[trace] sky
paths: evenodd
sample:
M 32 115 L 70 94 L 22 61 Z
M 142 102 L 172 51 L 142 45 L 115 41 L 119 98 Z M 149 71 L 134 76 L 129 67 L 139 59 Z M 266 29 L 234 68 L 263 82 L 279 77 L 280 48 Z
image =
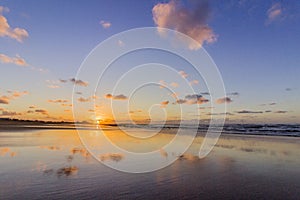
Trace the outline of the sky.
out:
M 275 0 L 261 1 L 257 0 L 205 1 L 154 1 L 148 0 L 140 1 L 74 1 L 68 0 L 36 1 L 2 0 L 0 6 L 0 117 L 46 120 L 73 120 L 72 105 L 73 86 L 80 89 L 74 95 L 74 102 L 82 107 L 81 115 L 75 120 L 89 120 L 112 121 L 116 118 L 121 120 L 148 121 L 177 120 L 180 114 L 185 121 L 208 119 L 212 116 L 211 108 L 226 104 L 226 112 L 216 110 L 213 115 L 227 118 L 230 122 L 243 123 L 299 123 L 300 115 L 299 75 L 300 25 L 300 2 L 296 0 L 283 1 Z M 205 49 L 220 71 L 227 94 L 212 102 L 201 77 L 195 75 L 188 64 L 165 52 L 151 51 L 136 52 L 134 56 L 129 54 L 111 66 L 101 86 L 94 96 L 86 96 L 85 91 L 92 85 L 89 80 L 77 79 L 76 74 L 83 61 L 96 46 L 115 34 L 135 28 L 156 27 L 163 39 L 163 33 L 159 32 L 159 28 L 167 28 L 184 33 L 198 42 L 186 46 L 191 53 Z M 146 64 L 138 76 L 125 79 L 116 93 L 112 92 L 117 76 L 121 76 L 134 65 Z M 137 90 L 130 96 L 130 89 L 136 77 L 143 79 L 150 76 L 157 85 L 149 85 Z M 163 72 L 156 74 L 154 65 L 148 64 L 155 61 L 174 67 L 176 74 L 170 77 Z M 187 93 L 183 85 L 193 86 L 195 93 Z M 116 49 L 129 44 L 119 40 Z M 89 107 L 89 102 L 97 101 L 96 107 Z

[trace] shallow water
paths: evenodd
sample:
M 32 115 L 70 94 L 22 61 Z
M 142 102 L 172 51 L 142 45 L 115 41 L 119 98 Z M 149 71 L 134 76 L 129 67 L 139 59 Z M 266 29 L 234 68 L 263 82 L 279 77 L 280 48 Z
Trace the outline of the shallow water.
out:
M 189 199 L 193 198 L 210 199 L 214 198 L 259 199 L 265 198 L 272 199 L 298 199 L 300 194 L 300 150 L 300 139 L 287 137 L 253 136 L 222 135 L 212 152 L 203 159 L 198 159 L 198 151 L 203 140 L 202 136 L 197 137 L 191 146 L 183 156 L 174 149 L 165 150 L 160 147 L 170 142 L 175 135 L 167 133 L 162 133 L 146 140 L 139 140 L 126 136 L 115 127 L 102 132 L 87 130 L 82 130 L 81 134 L 83 141 L 87 142 L 97 160 L 84 148 L 75 130 L 36 130 L 20 132 L 0 132 L 0 199 L 64 199 L 68 198 L 85 199 L 138 199 L 142 198 L 147 199 L 151 198 L 160 199 Z M 107 148 L 102 140 L 104 135 L 114 144 L 131 151 L 142 153 L 159 149 L 152 159 L 159 163 L 166 163 L 172 159 L 179 158 L 174 163 L 167 167 L 150 173 L 133 174 L 121 172 L 110 168 L 106 165 L 118 167 L 133 165 L 149 165 L 152 161 L 148 159 L 140 163 L 132 163 L 131 159 L 124 154 Z M 147 130 L 138 129 L 130 129 L 137 134 L 148 135 Z

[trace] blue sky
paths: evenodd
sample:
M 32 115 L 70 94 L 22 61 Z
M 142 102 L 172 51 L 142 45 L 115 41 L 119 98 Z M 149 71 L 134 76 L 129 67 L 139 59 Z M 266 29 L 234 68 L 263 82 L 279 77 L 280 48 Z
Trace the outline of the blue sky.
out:
M 72 82 L 62 83 L 59 79 L 67 80 L 74 77 L 81 63 L 91 50 L 99 43 L 117 33 L 133 28 L 153 26 L 159 26 L 153 19 L 152 9 L 158 4 L 173 5 L 168 1 L 62 1 L 30 1 L 5 0 L 0 3 L 2 7 L 1 15 L 5 18 L 12 29 L 17 27 L 26 30 L 28 34 L 21 42 L 11 36 L 0 34 L 0 54 L 13 58 L 21 57 L 26 61 L 27 66 L 21 66 L 13 62 L 1 62 L 0 97 L 8 97 L 9 104 L 0 104 L 2 111 L 12 112 L 8 117 L 29 118 L 49 118 L 71 119 L 70 108 L 61 107 L 48 101 L 51 100 L 64 99 L 70 101 L 72 94 Z M 300 59 L 299 55 L 300 33 L 300 17 L 299 13 L 300 5 L 299 1 L 294 0 L 286 1 L 250 1 L 245 0 L 237 1 L 217 1 L 208 1 L 207 16 L 202 19 L 214 33 L 216 40 L 210 43 L 203 41 L 203 46 L 214 60 L 221 73 L 228 93 L 236 92 L 240 94 L 229 97 L 233 101 L 228 103 L 228 111 L 235 116 L 231 116 L 235 121 L 244 120 L 251 122 L 299 122 L 300 113 L 299 104 L 300 97 L 299 93 Z M 193 1 L 178 1 L 177 10 L 183 9 L 192 10 L 199 6 Z M 16 97 L 10 97 L 6 90 L 18 91 L 28 91 L 28 94 L 23 94 Z M 28 106 L 34 105 L 35 109 L 28 113 Z M 250 113 L 271 110 L 271 113 Z M 249 111 L 248 114 L 238 114 L 239 111 Z M 35 110 L 44 110 L 46 114 L 41 114 Z M 48 88 L 52 85 L 60 88 Z M 176 29 L 177 25 L 173 27 L 167 27 Z M 4 112 L 2 117 L 7 117 Z

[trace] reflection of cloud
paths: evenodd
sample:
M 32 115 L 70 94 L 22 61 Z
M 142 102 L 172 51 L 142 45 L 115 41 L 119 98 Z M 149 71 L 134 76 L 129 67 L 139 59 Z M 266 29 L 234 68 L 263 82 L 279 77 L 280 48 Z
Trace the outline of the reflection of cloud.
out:
M 9 148 L 7 147 L 3 147 L 5 148 L 0 148 L 0 156 L 4 156 L 9 155 L 10 157 L 14 157 L 18 154 L 17 153 L 13 151 Z
M 16 27 L 17 28 L 11 28 L 9 24 L 8 23 L 7 19 L 4 17 L 2 13 L 6 11 L 7 12 L 9 11 L 8 8 L 7 8 L 0 6 L 0 37 L 9 37 L 13 39 L 15 39 L 19 42 L 21 42 L 26 38 L 28 37 L 28 33 L 25 29 Z
M 227 97 L 222 97 L 224 98 L 220 98 L 216 100 L 217 105 L 218 104 L 229 103 L 233 102 L 233 100 L 231 98 Z
M 56 146 L 40 146 L 40 148 L 45 149 L 51 150 L 55 151 L 60 150 L 60 147 Z
M 207 25 L 207 21 L 210 13 L 209 5 L 207 0 L 201 1 L 196 5 L 191 5 L 189 9 L 185 7 L 178 1 L 172 0 L 167 3 L 159 3 L 154 6 L 152 10 L 153 19 L 158 28 L 159 33 L 164 36 L 165 32 L 160 28 L 169 28 L 183 33 L 189 36 L 198 42 L 198 44 L 192 43 L 193 44 L 188 44 L 190 49 L 197 49 L 201 47 L 204 42 L 209 43 L 213 42 L 217 39 L 211 28 Z
M 107 21 L 101 20 L 100 23 L 102 26 L 102 27 L 106 29 L 111 27 L 112 24 L 111 23 Z
M 106 94 L 105 97 L 105 98 L 109 99 L 118 100 L 127 100 L 128 99 L 127 96 L 123 95 L 124 94 L 114 95 L 110 94 Z
M 159 151 L 161 155 L 161 156 L 166 157 L 168 157 L 168 153 L 163 149 L 160 149 Z
M 112 161 L 117 162 L 121 161 L 124 157 L 124 155 L 119 153 L 106 153 L 108 154 L 103 154 L 99 156 L 100 160 L 103 161 L 111 160 Z
M 178 160 L 185 160 L 192 161 L 199 160 L 199 157 L 191 154 L 185 153 L 187 154 L 180 155 L 178 158 Z
M 77 174 L 78 170 L 79 170 L 78 167 L 74 166 L 69 166 L 71 167 L 65 167 L 58 169 L 56 173 L 58 177 L 65 175 L 63 176 L 68 176 Z

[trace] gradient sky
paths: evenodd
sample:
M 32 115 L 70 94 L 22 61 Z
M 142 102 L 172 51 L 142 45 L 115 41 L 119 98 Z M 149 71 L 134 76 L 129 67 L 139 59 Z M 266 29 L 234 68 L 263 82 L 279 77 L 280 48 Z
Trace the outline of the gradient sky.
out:
M 199 6 L 199 1 L 154 1 L 148 0 L 140 1 L 80 1 L 62 0 L 43 1 L 29 0 L 25 2 L 18 0 L 5 0 L 0 2 L 0 117 L 10 117 L 23 119 L 66 120 L 72 120 L 72 109 L 71 104 L 73 84 L 81 85 L 83 92 L 86 85 L 86 80 L 72 80 L 75 76 L 79 67 L 85 58 L 94 47 L 104 40 L 117 33 L 133 28 L 155 26 L 165 27 L 177 30 L 188 30 L 195 25 L 208 27 L 209 32 L 200 37 L 194 34 L 189 35 L 200 42 L 213 59 L 221 72 L 228 95 L 227 103 L 228 119 L 234 122 L 287 123 L 299 123 L 300 115 L 299 101 L 300 53 L 300 2 L 296 0 L 282 1 L 239 0 L 233 1 L 202 1 Z M 106 92 L 98 96 L 104 101 L 111 100 L 120 103 L 127 100 L 126 91 L 108 97 Z M 100 110 L 93 118 L 110 119 L 109 110 L 105 103 L 101 103 Z M 158 99 L 152 99 L 175 115 L 172 106 L 177 106 L 170 101 L 163 103 L 161 97 L 167 99 L 162 93 Z M 132 112 L 142 113 L 149 101 L 138 98 Z M 153 18 L 159 7 L 164 6 L 164 18 L 157 21 Z M 209 116 L 209 104 L 195 105 L 203 108 L 202 115 Z M 187 117 L 193 105 L 186 104 L 184 112 Z M 83 95 L 77 99 L 83 103 L 92 99 Z M 163 80 L 175 88 L 180 87 L 167 78 Z M 173 8 L 172 15 L 168 16 L 165 8 Z M 138 119 L 144 120 L 150 117 L 141 113 Z M 159 121 L 160 110 L 154 112 L 154 117 Z M 178 13 L 186 11 L 186 18 L 182 19 Z M 190 75 L 189 69 L 177 68 L 183 71 Z M 83 115 L 82 120 L 92 119 Z M 171 21 L 177 17 L 183 21 Z M 196 91 L 205 92 L 205 87 Z M 189 81 L 197 80 L 189 76 Z M 193 87 L 198 88 L 196 81 Z M 195 118 L 191 117 L 184 118 L 190 120 Z M 146 105 L 138 105 L 144 101 Z M 119 70 L 116 66 L 115 73 Z M 181 99 L 187 94 L 182 94 Z

